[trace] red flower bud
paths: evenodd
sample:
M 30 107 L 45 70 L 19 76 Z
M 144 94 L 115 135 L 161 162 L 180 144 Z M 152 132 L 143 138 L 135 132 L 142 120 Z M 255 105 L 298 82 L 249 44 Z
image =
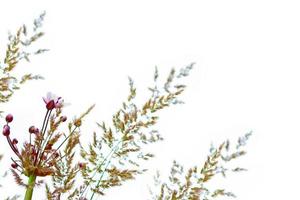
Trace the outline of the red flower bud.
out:
M 6 119 L 6 122 L 9 123 L 13 121 L 13 115 L 12 114 L 8 114 L 5 119 Z
M 66 116 L 61 116 L 61 121 L 64 122 L 68 119 L 67 118 Z
M 11 166 L 11 167 L 15 169 L 19 166 L 15 163 L 12 163 Z
M 3 130 L 3 135 L 5 136 L 9 136 L 10 134 L 10 127 L 8 125 L 4 125 Z
M 46 105 L 46 108 L 49 110 L 51 110 L 55 108 L 55 104 L 54 100 L 50 100 Z
M 31 134 L 35 133 L 37 128 L 35 126 L 31 126 L 29 129 L 29 133 L 33 133 Z
M 15 137 L 12 142 L 14 144 L 18 144 L 18 141 Z
M 30 126 L 29 131 L 28 129 L 29 133 L 34 133 L 35 131 L 35 127 L 34 126 Z

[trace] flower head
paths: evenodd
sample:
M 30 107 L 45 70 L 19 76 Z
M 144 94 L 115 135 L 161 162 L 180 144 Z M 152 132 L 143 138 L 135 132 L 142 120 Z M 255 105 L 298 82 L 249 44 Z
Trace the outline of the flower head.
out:
M 63 105 L 63 99 L 60 97 L 58 97 L 54 94 L 50 92 L 48 92 L 45 98 L 44 96 L 43 99 L 46 105 L 46 108 L 49 110 L 51 110 L 55 108 L 61 108 Z

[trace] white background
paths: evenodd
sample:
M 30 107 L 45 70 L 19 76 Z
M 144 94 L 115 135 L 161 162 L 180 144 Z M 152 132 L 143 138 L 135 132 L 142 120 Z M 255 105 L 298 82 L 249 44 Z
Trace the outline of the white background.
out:
M 176 159 L 187 167 L 203 163 L 211 142 L 217 143 L 227 138 L 234 139 L 253 129 L 254 134 L 248 146 L 248 155 L 236 163 L 240 166 L 248 168 L 249 172 L 229 176 L 225 187 L 236 194 L 241 200 L 266 199 L 299 199 L 298 189 L 300 177 L 299 151 L 300 117 L 300 50 L 299 5 L 298 1 L 257 0 L 247 1 L 237 0 L 183 1 L 169 0 L 135 1 L 131 0 L 113 1 L 54 1 L 19 1 L 0 1 L 0 39 L 2 56 L 6 39 L 6 33 L 24 23 L 29 24 L 41 11 L 46 10 L 47 14 L 44 28 L 46 35 L 37 46 L 51 49 L 49 53 L 33 58 L 31 64 L 23 64 L 25 71 L 42 74 L 47 80 L 30 83 L 17 93 L 5 109 L 15 115 L 14 134 L 20 139 L 27 135 L 27 128 L 32 124 L 39 124 L 44 114 L 44 107 L 41 97 L 49 90 L 64 97 L 71 105 L 66 109 L 71 116 L 79 113 L 94 102 L 98 106 L 85 122 L 90 124 L 86 129 L 87 139 L 95 127 L 94 122 L 108 120 L 112 113 L 118 109 L 127 94 L 127 76 L 130 75 L 138 86 L 138 93 L 143 97 L 147 96 L 146 88 L 151 82 L 154 66 L 158 66 L 162 76 L 166 75 L 171 67 L 181 68 L 192 62 L 197 63 L 187 82 L 188 88 L 182 99 L 187 104 L 171 108 L 162 113 L 159 128 L 166 140 L 152 148 L 157 157 L 148 163 L 149 168 L 165 171 L 170 167 L 172 160 Z M 122 199 L 139 200 L 148 198 L 147 185 L 151 185 L 151 172 L 121 187 L 108 191 L 108 195 L 102 199 Z M 1 189 L 0 197 L 16 193 L 23 194 L 23 189 L 18 187 L 9 179 L 2 178 L 0 182 L 7 187 Z M 0 143 L 0 153 L 6 154 L 5 161 L 1 161 L 1 173 L 8 169 L 11 152 L 3 138 Z M 33 199 L 41 199 L 42 189 L 37 189 Z

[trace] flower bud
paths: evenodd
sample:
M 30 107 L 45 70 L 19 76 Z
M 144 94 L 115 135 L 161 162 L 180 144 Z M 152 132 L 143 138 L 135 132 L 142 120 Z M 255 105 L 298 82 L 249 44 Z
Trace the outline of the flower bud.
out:
M 14 144 L 18 144 L 18 141 L 15 137 L 12 142 Z
M 8 114 L 5 119 L 6 119 L 6 122 L 9 123 L 13 121 L 13 115 L 12 114 Z
M 15 163 L 12 163 L 11 166 L 11 167 L 15 169 L 19 166 Z
M 54 100 L 49 101 L 46 105 L 46 108 L 49 110 L 51 110 L 55 108 L 55 104 Z
M 9 136 L 10 134 L 10 127 L 8 125 L 4 125 L 3 130 L 3 135 L 5 136 Z
M 62 122 L 64 122 L 68 119 L 67 118 L 66 116 L 61 116 L 61 118 L 60 118 Z
M 34 126 L 30 126 L 29 131 L 28 129 L 29 133 L 34 133 L 35 131 L 35 127 Z
M 30 126 L 29 131 L 28 129 L 29 133 L 33 133 L 32 134 L 36 132 L 36 127 L 34 126 Z

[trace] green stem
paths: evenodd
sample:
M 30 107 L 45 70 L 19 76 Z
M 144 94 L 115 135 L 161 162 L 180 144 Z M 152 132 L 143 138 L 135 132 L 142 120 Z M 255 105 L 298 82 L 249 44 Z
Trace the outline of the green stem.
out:
M 30 200 L 32 199 L 33 191 L 35 183 L 36 177 L 35 175 L 30 175 L 28 179 L 28 184 L 24 200 Z

